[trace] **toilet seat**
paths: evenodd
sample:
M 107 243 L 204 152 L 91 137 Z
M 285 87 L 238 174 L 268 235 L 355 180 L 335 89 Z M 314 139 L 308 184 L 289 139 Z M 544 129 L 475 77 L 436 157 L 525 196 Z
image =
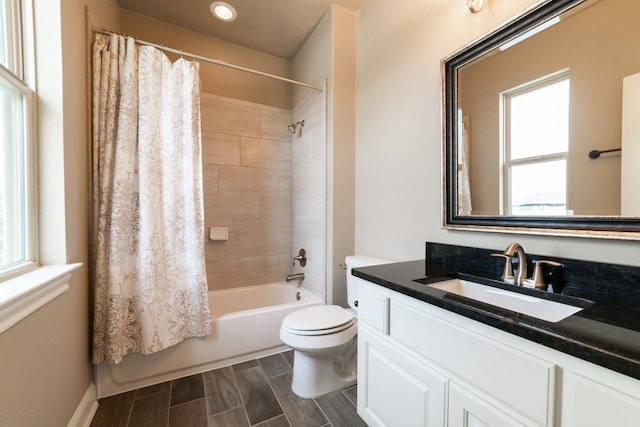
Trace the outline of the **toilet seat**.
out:
M 340 332 L 353 326 L 357 321 L 353 313 L 337 305 L 328 305 L 324 306 L 315 306 L 293 312 L 286 316 L 283 320 L 282 329 L 294 335 L 313 336 L 334 334 Z
M 344 324 L 334 328 L 306 331 L 307 330 L 292 329 L 285 326 L 284 325 L 282 329 L 290 333 L 295 335 L 308 336 L 314 336 L 335 334 L 351 327 L 356 323 L 356 319 L 353 319 L 345 324 Z

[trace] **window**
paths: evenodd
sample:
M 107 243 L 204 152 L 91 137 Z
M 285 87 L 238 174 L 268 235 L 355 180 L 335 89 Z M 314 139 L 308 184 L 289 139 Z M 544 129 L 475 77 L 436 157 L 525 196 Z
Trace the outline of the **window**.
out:
M 21 0 L 0 0 L 0 185 L 0 279 L 25 270 L 35 264 L 35 223 L 34 204 L 35 198 L 32 130 L 34 111 L 34 92 L 29 81 L 26 64 L 32 50 L 25 41 L 29 39 L 23 29 L 31 26 L 25 25 L 24 19 L 31 12 L 26 8 L 22 8 Z
M 567 158 L 569 146 L 569 91 L 570 83 L 568 71 L 524 85 L 502 94 L 502 106 L 504 128 L 503 135 L 503 210 L 510 215 L 566 215 Z

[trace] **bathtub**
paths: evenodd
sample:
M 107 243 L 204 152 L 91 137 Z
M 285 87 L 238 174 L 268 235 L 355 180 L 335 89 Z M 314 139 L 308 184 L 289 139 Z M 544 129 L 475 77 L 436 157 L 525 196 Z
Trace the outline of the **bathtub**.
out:
M 177 345 L 150 355 L 133 354 L 125 356 L 119 365 L 100 364 L 96 366 L 95 379 L 98 399 L 107 396 L 210 370 L 279 352 L 287 349 L 279 339 L 279 331 L 282 320 L 288 313 L 309 306 L 322 304 L 321 298 L 290 283 L 273 283 L 209 292 L 209 297 L 212 319 L 212 333 L 206 337 L 189 339 Z

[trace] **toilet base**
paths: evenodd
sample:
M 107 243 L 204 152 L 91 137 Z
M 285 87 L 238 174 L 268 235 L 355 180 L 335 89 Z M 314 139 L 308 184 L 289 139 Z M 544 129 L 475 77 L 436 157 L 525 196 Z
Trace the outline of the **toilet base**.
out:
M 314 357 L 299 351 L 294 351 L 294 360 L 292 386 L 292 391 L 301 398 L 312 398 L 317 397 L 338 389 L 350 386 L 355 384 L 357 379 L 355 364 L 355 357 L 351 367 L 342 373 L 337 373 L 333 357 Z

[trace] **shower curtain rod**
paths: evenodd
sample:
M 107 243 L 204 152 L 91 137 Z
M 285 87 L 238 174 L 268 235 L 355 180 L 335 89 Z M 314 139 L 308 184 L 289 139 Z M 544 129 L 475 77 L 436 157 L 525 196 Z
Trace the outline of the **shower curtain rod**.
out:
M 153 43 L 134 38 L 135 42 L 141 45 L 151 46 L 164 51 L 192 58 L 196 60 L 226 67 L 266 77 L 317 90 L 322 92 L 324 90 L 322 86 L 318 86 L 275 75 L 245 67 L 229 63 L 223 61 L 202 56 L 167 47 Z M 119 34 L 111 31 L 100 29 L 92 29 L 93 32 L 106 35 Z

